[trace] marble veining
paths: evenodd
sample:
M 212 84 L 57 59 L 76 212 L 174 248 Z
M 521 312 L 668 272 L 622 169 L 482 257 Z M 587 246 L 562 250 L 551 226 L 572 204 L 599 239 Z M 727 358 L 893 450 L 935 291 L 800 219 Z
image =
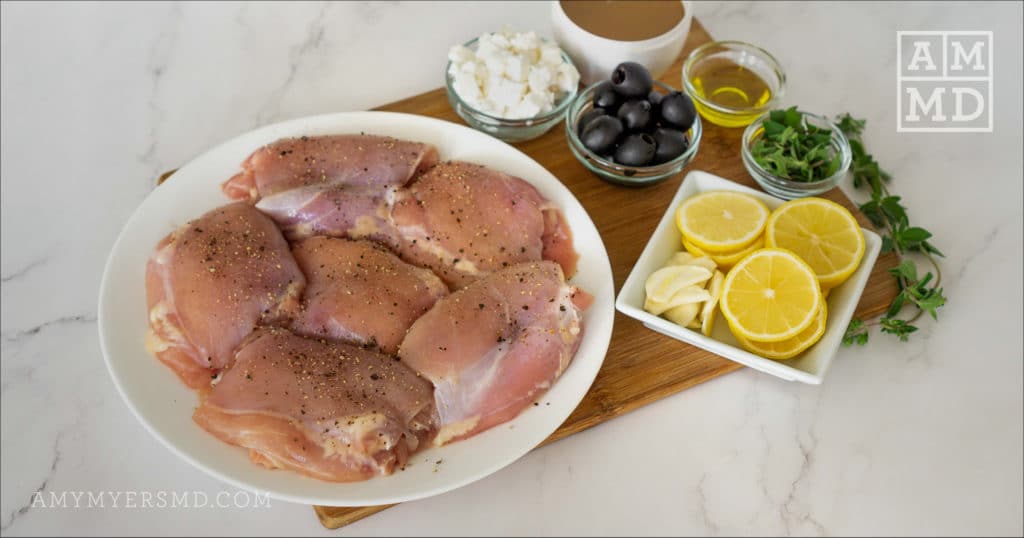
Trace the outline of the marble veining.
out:
M 159 129 L 163 118 L 163 108 L 160 103 L 161 83 L 166 69 L 168 69 L 169 55 L 177 41 L 181 23 L 182 13 L 181 4 L 173 4 L 158 34 L 152 42 L 148 56 L 146 67 L 146 73 L 149 79 L 148 99 L 147 106 L 149 129 L 147 145 L 139 157 L 141 162 L 153 169 L 153 178 L 159 173 L 159 163 L 153 161 L 157 154 L 159 135 Z
M 8 530 L 19 518 L 27 513 L 31 508 L 36 495 L 46 491 L 48 485 L 57 471 L 58 465 L 61 459 L 60 442 L 62 435 L 58 434 L 57 438 L 54 442 L 52 462 L 48 473 L 41 483 L 28 497 L 24 504 L 12 512 L 9 519 L 0 525 L 0 530 Z
M 25 276 L 34 269 L 42 265 L 47 261 L 44 258 L 34 260 L 23 266 L 1 277 L 0 278 L 0 283 L 8 283 Z
M 550 35 L 549 5 L 541 2 L 219 3 L 3 3 L 0 7 L 2 134 L 0 153 L 0 414 L 2 487 L 0 529 L 5 535 L 170 533 L 179 534 L 680 534 L 1022 534 L 1024 415 L 1022 357 L 1022 153 L 1021 3 L 696 3 L 696 14 L 716 38 L 749 40 L 773 51 L 788 72 L 786 103 L 832 115 L 848 110 L 867 119 L 867 147 L 894 177 L 892 188 L 906 202 L 912 219 L 935 233 L 948 302 L 937 323 L 926 318 L 907 344 L 874 332 L 867 347 L 841 350 L 823 386 L 788 383 L 746 369 L 699 386 L 539 450 L 484 480 L 438 497 L 405 504 L 336 532 L 322 530 L 309 507 L 273 501 L 271 507 L 75 509 L 43 506 L 38 495 L 91 491 L 237 492 L 173 456 L 138 423 L 121 400 L 105 368 L 97 337 L 96 298 L 106 256 L 126 219 L 152 189 L 159 174 L 240 133 L 271 122 L 310 114 L 366 109 L 440 86 L 447 47 L 505 24 Z M 901 29 L 992 29 L 996 39 L 995 130 L 992 134 L 920 135 L 895 132 L 895 31 Z M 865 198 L 848 183 L 843 187 L 855 200 Z

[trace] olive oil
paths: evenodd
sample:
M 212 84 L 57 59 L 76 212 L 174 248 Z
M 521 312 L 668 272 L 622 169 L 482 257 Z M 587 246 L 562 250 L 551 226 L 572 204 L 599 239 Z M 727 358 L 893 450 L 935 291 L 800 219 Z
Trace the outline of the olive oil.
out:
M 747 68 L 727 58 L 710 58 L 695 67 L 690 76 L 690 82 L 700 100 L 695 100 L 696 107 L 702 116 L 713 123 L 727 127 L 737 127 L 749 125 L 763 113 L 762 108 L 772 99 L 772 89 L 761 76 Z M 713 108 L 699 101 L 703 99 L 719 108 Z

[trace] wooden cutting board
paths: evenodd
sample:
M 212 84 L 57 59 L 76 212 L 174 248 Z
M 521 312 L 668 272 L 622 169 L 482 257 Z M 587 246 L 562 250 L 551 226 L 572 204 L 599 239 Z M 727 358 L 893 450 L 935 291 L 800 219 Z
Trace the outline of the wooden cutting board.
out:
M 616 312 L 613 334 L 604 364 L 588 394 L 569 418 L 544 444 L 566 437 L 713 378 L 741 368 L 738 364 L 647 329 L 639 322 Z M 610 256 L 616 291 L 620 288 L 679 186 L 686 172 L 657 185 L 638 189 L 612 185 L 597 178 L 575 159 L 568 148 L 563 126 L 558 125 L 545 135 L 516 146 L 544 166 L 570 189 L 586 209 L 600 231 Z M 757 188 L 742 164 L 739 151 L 742 129 L 727 129 L 704 122 L 703 140 L 697 156 L 687 169 L 705 171 Z M 899 263 L 895 253 L 879 256 L 859 305 L 856 315 L 867 318 L 883 313 L 897 292 L 894 280 L 885 271 Z M 378 110 L 418 114 L 462 123 L 447 101 L 445 90 L 441 88 L 385 106 Z M 391 505 L 358 508 L 315 506 L 315 511 L 324 527 L 335 529 L 386 509 Z M 672 87 L 681 87 L 681 62 L 692 49 L 712 39 L 699 22 L 694 21 L 681 57 L 661 79 Z M 870 228 L 869 222 L 839 189 L 834 189 L 824 196 L 851 209 L 863 226 Z

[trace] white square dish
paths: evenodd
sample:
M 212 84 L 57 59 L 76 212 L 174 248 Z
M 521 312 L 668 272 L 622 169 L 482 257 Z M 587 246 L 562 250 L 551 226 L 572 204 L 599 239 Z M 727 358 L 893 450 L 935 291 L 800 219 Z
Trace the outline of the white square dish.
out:
M 688 173 L 625 282 L 616 299 L 616 308 L 624 314 L 640 321 L 648 328 L 744 365 L 787 380 L 820 385 L 835 355 L 863 291 L 881 249 L 881 238 L 872 231 L 864 229 L 866 249 L 861 265 L 847 281 L 831 290 L 827 299 L 829 314 L 825 332 L 820 341 L 797 357 L 784 361 L 766 359 L 744 350 L 732 334 L 723 319 L 718 319 L 711 337 L 704 336 L 699 330 L 691 330 L 643 310 L 645 295 L 644 285 L 648 275 L 662 267 L 673 254 L 682 250 L 681 236 L 674 221 L 674 213 L 684 199 L 706 191 L 725 190 L 747 193 L 763 201 L 773 210 L 784 202 L 767 194 L 705 172 L 694 171 Z

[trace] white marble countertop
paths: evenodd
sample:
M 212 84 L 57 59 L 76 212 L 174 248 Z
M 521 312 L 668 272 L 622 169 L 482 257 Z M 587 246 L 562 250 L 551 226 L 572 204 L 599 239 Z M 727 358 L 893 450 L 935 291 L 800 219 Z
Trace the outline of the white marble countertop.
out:
M 876 334 L 866 348 L 842 349 L 823 386 L 798 385 L 746 370 L 720 378 L 543 449 L 482 481 L 438 497 L 403 505 L 333 533 L 322 530 L 309 507 L 273 501 L 270 508 L 177 509 L 137 508 L 104 509 L 32 507 L 33 492 L 104 491 L 235 492 L 174 456 L 142 428 L 118 396 L 101 359 L 95 319 L 98 284 L 107 253 L 126 218 L 153 187 L 155 177 L 231 136 L 269 122 L 316 113 L 365 109 L 439 86 L 447 46 L 503 24 L 549 32 L 547 4 L 404 3 L 356 4 L 2 4 L 2 420 L 2 534 L 545 534 L 1017 534 L 1022 528 L 1022 138 L 1022 4 L 795 4 L 737 3 L 697 5 L 697 15 L 715 37 L 748 39 L 774 52 L 789 72 L 788 102 L 831 114 L 849 110 L 868 118 L 867 142 L 909 207 L 913 220 L 930 229 L 947 257 L 942 262 L 948 306 L 906 344 Z M 992 134 L 897 134 L 895 127 L 895 30 L 993 30 L 995 41 L 995 128 Z

